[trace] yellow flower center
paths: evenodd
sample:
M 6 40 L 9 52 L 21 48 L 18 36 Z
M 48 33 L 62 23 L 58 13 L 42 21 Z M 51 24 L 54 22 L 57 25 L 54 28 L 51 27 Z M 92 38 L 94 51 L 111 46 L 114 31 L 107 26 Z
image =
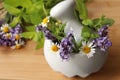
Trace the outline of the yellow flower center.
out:
M 6 38 L 10 38 L 12 36 L 10 34 L 6 34 Z
M 20 35 L 16 35 L 15 38 L 17 40 L 21 39 L 20 38 Z
M 15 48 L 16 49 L 20 49 L 22 46 L 19 44 L 17 44 Z
M 51 48 L 52 51 L 57 52 L 59 49 L 57 45 L 53 45 Z
M 84 46 L 83 51 L 86 55 L 87 54 L 91 52 L 91 48 L 87 46 Z
M 4 27 L 3 32 L 7 33 L 8 31 L 9 33 L 9 28 L 8 27 Z
M 44 18 L 42 22 L 45 24 L 47 24 L 49 19 L 48 18 Z

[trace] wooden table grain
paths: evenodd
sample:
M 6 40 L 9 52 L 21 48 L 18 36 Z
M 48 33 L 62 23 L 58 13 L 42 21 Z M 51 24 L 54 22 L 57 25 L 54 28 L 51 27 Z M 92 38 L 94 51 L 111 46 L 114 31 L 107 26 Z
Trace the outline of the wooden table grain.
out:
M 79 77 L 69 78 L 57 72 L 54 72 L 49 66 L 44 58 L 43 49 L 37 50 L 35 50 L 36 43 L 31 41 L 29 41 L 25 47 L 26 48 L 24 48 L 20 50 L 12 50 L 8 48 L 2 47 L 0 47 L 0 80 L 120 80 L 120 0 L 92 0 L 91 2 L 87 3 L 87 4 L 89 15 L 90 18 L 94 18 L 98 17 L 102 15 L 106 15 L 107 17 L 112 18 L 116 21 L 114 25 L 110 28 L 110 35 L 109 33 L 110 38 L 113 43 L 113 46 L 110 48 L 108 60 L 107 61 L 103 68 L 99 72 L 95 73 L 84 79 Z

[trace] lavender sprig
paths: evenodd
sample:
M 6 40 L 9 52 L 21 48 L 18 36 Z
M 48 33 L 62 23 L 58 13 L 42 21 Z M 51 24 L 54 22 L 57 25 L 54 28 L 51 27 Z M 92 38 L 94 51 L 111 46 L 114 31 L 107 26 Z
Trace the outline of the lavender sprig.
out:
M 72 33 L 68 33 L 67 37 L 63 38 L 60 44 L 60 56 L 63 60 L 67 61 L 65 60 L 69 60 L 70 56 L 71 51 L 72 53 L 73 48 L 73 44 L 72 40 L 73 38 L 73 34 Z
M 59 43 L 58 40 L 51 32 L 47 27 L 43 27 L 42 25 L 38 25 L 36 28 L 36 30 L 37 32 L 42 31 L 47 39 L 51 40 L 53 43 Z
M 113 43 L 109 40 L 108 33 L 108 27 L 110 26 L 106 25 L 104 26 L 98 30 L 99 37 L 94 40 L 94 42 L 102 51 L 106 51 L 112 44 Z

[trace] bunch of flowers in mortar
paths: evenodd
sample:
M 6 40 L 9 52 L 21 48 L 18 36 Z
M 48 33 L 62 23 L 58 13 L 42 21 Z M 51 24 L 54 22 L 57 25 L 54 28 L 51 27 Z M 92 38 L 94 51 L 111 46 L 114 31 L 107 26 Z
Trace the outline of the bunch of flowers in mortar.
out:
M 100 48 L 101 51 L 105 51 L 109 49 L 108 48 L 112 45 L 112 43 L 109 39 L 108 33 L 109 29 L 108 29 L 111 24 L 111 19 L 106 18 L 103 16 L 100 18 L 99 18 L 92 20 L 89 19 L 83 20 L 82 24 L 83 22 L 84 27 L 82 31 L 81 35 L 83 39 L 79 42 L 76 41 L 74 36 L 74 32 L 72 28 L 71 29 L 66 35 L 64 31 L 65 25 L 65 23 L 60 22 L 62 21 L 56 20 L 56 21 L 52 18 L 51 17 L 47 17 L 43 19 L 42 23 L 37 26 L 36 27 L 36 31 L 38 32 L 42 32 L 44 34 L 45 38 L 49 39 L 52 43 L 50 48 L 50 52 L 51 51 L 56 54 L 59 54 L 63 61 L 64 60 L 68 60 L 70 59 L 70 55 L 73 55 L 70 53 L 74 53 L 78 54 L 77 53 L 81 54 L 81 56 L 87 56 L 89 58 L 93 57 L 96 52 L 96 48 Z M 96 23 L 99 22 L 100 23 L 96 25 Z M 101 19 L 101 23 L 100 21 Z M 93 22 L 97 22 L 95 23 Z
M 109 28 L 114 22 L 114 20 L 113 20 L 104 16 L 99 17 L 101 18 L 92 19 L 88 18 L 87 12 L 88 13 L 83 0 L 64 0 L 53 7 L 50 11 L 50 16 L 48 16 L 42 20 L 41 24 L 40 24 L 36 26 L 36 30 L 37 32 L 42 34 L 43 33 L 45 37 L 44 48 L 44 54 L 47 61 L 51 68 L 56 71 L 60 72 L 68 77 L 79 76 L 84 78 L 85 77 L 86 77 L 92 73 L 99 71 L 105 62 L 108 54 L 108 50 L 109 48 L 112 44 L 109 38 L 108 31 L 109 33 Z

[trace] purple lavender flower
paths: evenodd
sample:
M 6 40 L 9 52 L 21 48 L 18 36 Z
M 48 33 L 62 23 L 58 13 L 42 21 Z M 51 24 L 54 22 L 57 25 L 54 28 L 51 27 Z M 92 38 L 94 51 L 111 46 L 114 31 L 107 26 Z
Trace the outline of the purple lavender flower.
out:
M 68 33 L 67 37 L 63 38 L 60 44 L 60 56 L 63 60 L 67 61 L 65 60 L 69 60 L 70 56 L 71 51 L 72 53 L 73 45 L 72 41 L 73 37 L 73 34 L 72 33 Z
M 99 47 L 100 47 L 101 50 L 104 51 L 108 49 L 112 44 L 113 43 L 109 40 L 108 35 L 108 26 L 106 25 L 104 26 L 103 27 L 99 29 L 98 34 L 99 34 L 99 38 L 96 38 L 94 41 L 95 44 Z
M 0 44 L 1 46 L 5 46 L 10 47 L 15 45 L 15 41 L 19 40 L 23 40 L 20 36 L 20 35 L 23 31 L 21 26 L 18 24 L 18 26 L 17 24 L 15 28 L 10 28 L 10 31 L 5 33 L 1 32 L 0 33 Z M 7 25 L 8 25 L 8 24 L 7 23 Z
M 53 43 L 57 43 L 59 41 L 57 39 L 51 32 L 47 27 L 42 27 L 44 26 L 40 25 L 36 27 L 36 30 L 37 32 L 42 31 L 47 39 L 51 40 Z
M 3 46 L 7 46 L 8 47 L 14 45 L 15 43 L 9 39 L 0 39 L 0 45 Z
M 36 28 L 36 32 L 42 31 L 43 28 L 42 25 L 38 25 Z
M 112 44 L 112 42 L 107 38 L 109 37 L 100 37 L 96 39 L 93 41 L 97 44 L 98 48 L 99 46 L 101 50 L 104 51 L 108 49 Z
M 19 34 L 23 32 L 23 30 L 21 26 L 19 25 L 21 24 L 17 24 L 15 28 L 12 28 L 10 32 L 14 34 Z
M 23 31 L 22 27 L 21 27 L 19 23 L 18 25 L 16 25 L 15 29 L 15 33 L 18 34 L 22 33 Z
M 108 34 L 108 27 L 110 26 L 106 25 L 104 26 L 101 28 L 100 28 L 98 32 L 99 36 L 104 37 L 106 37 Z

